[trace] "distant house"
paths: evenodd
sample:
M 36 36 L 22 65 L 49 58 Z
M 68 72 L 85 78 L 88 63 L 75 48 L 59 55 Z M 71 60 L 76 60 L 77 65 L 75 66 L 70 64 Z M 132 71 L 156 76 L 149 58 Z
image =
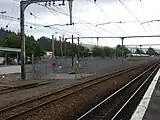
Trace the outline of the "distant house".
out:
M 43 58 L 51 58 L 52 56 L 52 51 L 45 51 L 46 54 L 43 55 Z
M 45 51 L 46 55 L 48 56 L 52 55 L 52 51 Z
M 0 57 L 0 64 L 3 64 L 5 59 L 4 57 Z

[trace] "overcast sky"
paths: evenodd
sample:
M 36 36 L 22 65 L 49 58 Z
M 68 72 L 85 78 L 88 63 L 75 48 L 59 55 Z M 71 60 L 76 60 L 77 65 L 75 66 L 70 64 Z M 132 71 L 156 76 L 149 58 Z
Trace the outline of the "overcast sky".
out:
M 36 39 L 42 36 L 50 37 L 57 32 L 61 35 L 63 34 L 67 37 L 69 37 L 73 34 L 76 36 L 91 36 L 118 36 L 141 35 L 156 35 L 160 34 L 160 22 L 153 22 L 146 24 L 141 25 L 138 21 L 142 22 L 146 22 L 146 20 L 160 20 L 160 15 L 159 13 L 160 9 L 159 4 L 160 6 L 160 0 L 141 0 L 142 2 L 139 0 L 121 0 L 124 4 L 131 11 L 129 11 L 117 0 L 97 0 L 96 4 L 91 0 L 74 0 L 73 7 L 73 23 L 78 23 L 73 26 L 55 26 L 60 30 L 45 28 L 43 27 L 44 25 L 63 24 L 69 23 L 69 16 L 64 15 L 53 11 L 57 10 L 68 14 L 68 3 L 64 6 L 58 6 L 58 2 L 56 7 L 54 6 L 48 7 L 52 9 L 48 9 L 45 7 L 37 4 L 33 4 L 26 8 L 25 17 L 26 25 L 31 25 L 27 23 L 32 23 L 32 29 L 26 27 L 25 31 L 27 35 L 33 35 Z M 5 15 L 14 17 L 19 18 L 19 0 L 0 0 L 0 12 L 4 11 L 8 12 Z M 125 39 L 124 44 L 160 44 L 160 38 L 137 38 L 135 39 Z M 0 27 L 4 27 L 9 24 L 8 30 L 17 31 L 20 29 L 18 21 L 8 20 L 0 14 Z M 118 39 L 99 39 L 99 45 L 115 46 L 122 42 Z M 117 22 L 122 21 L 134 21 L 136 22 L 124 23 L 118 24 L 118 23 L 102 25 L 97 27 L 94 26 L 97 24 L 109 22 L 113 22 L 113 21 Z M 83 43 L 96 44 L 96 39 L 81 39 L 82 44 Z M 29 15 L 32 11 L 33 15 Z M 45 5 L 42 2 L 41 5 Z M 159 45 L 154 47 L 160 47 Z

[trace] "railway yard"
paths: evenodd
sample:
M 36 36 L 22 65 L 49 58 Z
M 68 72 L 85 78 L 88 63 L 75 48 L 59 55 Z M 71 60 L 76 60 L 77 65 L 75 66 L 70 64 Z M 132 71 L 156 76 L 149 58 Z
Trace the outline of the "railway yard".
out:
M 159 69 L 159 59 L 155 59 L 147 62 L 124 68 L 119 70 L 117 65 L 117 70 L 113 70 L 108 73 L 98 75 L 80 79 L 76 80 L 75 79 L 69 80 L 52 80 L 37 82 L 28 82 L 28 84 L 23 84 L 15 86 L 10 87 L 1 85 L 0 90 L 0 120 L 123 120 L 128 120 L 132 118 L 136 109 L 148 88 L 153 80 Z

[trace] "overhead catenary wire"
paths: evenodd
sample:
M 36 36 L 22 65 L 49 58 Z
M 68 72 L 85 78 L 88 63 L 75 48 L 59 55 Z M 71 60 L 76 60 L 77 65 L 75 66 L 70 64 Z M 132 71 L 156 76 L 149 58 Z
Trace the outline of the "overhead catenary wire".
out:
M 83 23 L 83 25 L 97 33 L 102 35 L 100 32 L 86 25 L 84 25 L 86 24 L 92 25 L 91 23 L 81 20 L 77 18 L 74 19 L 76 19 L 84 23 L 86 23 L 84 24 Z M 56 11 L 64 15 L 69 16 L 69 14 L 65 12 L 57 7 L 55 7 L 59 9 L 59 11 Z M 52 9 L 53 9 L 53 8 L 52 7 Z M 61 13 L 61 11 L 62 11 L 62 12 Z M 94 27 L 95 27 L 95 26 L 94 25 Z
M 46 24 L 46 22 L 45 22 L 38 17 L 34 14 L 30 12 L 30 16 L 31 15 L 38 19 L 42 22 Z M 75 32 L 72 32 L 65 30 L 54 27 L 52 28 L 54 29 L 55 29 L 66 32 L 74 34 L 73 33 Z M 40 27 L 44 27 L 44 25 L 40 26 L 42 25 L 39 24 Z M 49 27 L 51 28 L 53 27 Z M 35 25 L 36 27 L 36 24 Z
M 95 25 L 98 26 L 102 25 L 115 23 L 118 24 L 122 24 L 133 23 L 137 23 L 137 21 L 108 21 L 110 22 L 99 23 Z M 143 22 L 145 21 L 141 21 L 141 23 Z
M 20 20 L 20 18 L 10 16 L 4 15 L 2 16 L 4 17 L 0 16 L 0 19 L 8 20 L 12 22 L 14 21 L 15 22 L 19 22 Z M 26 24 L 30 25 L 30 28 L 33 28 L 33 26 L 37 26 L 42 28 L 43 27 L 44 29 L 44 25 L 38 24 L 34 23 L 36 24 L 26 21 L 25 20 Z M 40 21 L 44 23 L 47 23 L 43 21 L 38 17 L 31 12 L 28 12 L 29 14 L 33 16 Z M 55 30 L 64 31 L 70 33 L 74 34 L 73 33 L 75 32 L 71 32 L 69 31 L 56 28 L 53 29 Z M 56 12 L 59 16 L 58 12 L 55 11 L 55 14 Z M 19 5 L 18 7 L 20 7 Z M 36 5 L 36 4 L 35 3 L 35 5 Z M 26 12 L 27 12 L 27 11 L 26 10 Z M 35 20 L 35 22 L 36 22 L 36 21 Z M 45 29 L 46 29 L 46 28 L 45 27 Z
M 81 24 L 97 33 L 103 35 L 103 34 L 101 34 L 102 33 L 92 28 L 92 27 L 89 26 L 88 25 L 90 25 L 93 26 L 91 23 L 82 20 L 77 18 L 74 18 L 77 19 L 79 21 L 83 22 Z M 46 6 L 40 4 L 38 4 L 45 7 L 47 7 L 47 8 L 55 11 L 66 16 L 69 16 L 70 15 L 56 6 L 54 5 L 55 8 L 58 9 L 59 11 L 56 10 L 50 6 L 50 8 Z M 102 30 L 105 31 L 104 29 L 100 28 L 98 28 Z M 80 34 L 82 34 L 81 32 Z M 88 25 L 85 24 L 88 24 Z M 94 26 L 95 27 L 95 26 Z M 108 32 L 108 31 L 107 31 Z
M 95 2 L 96 5 L 107 18 L 108 18 L 108 16 L 104 10 L 96 3 Z M 117 25 L 118 24 L 112 23 L 123 32 L 128 35 L 128 33 L 126 32 Z
M 68 16 L 70 15 L 68 14 L 63 11 L 57 11 L 58 13 Z M 100 34 L 102 34 L 97 31 L 86 25 L 85 24 L 86 27 L 95 31 L 96 33 Z M 53 8 L 50 8 L 46 6 L 39 4 L 42 6 L 47 7 L 47 8 L 55 11 Z M 84 24 L 84 21 L 80 21 L 83 22 Z M 59 10 L 60 10 L 60 9 L 59 8 Z
M 160 20 L 149 20 L 151 21 L 143 22 L 142 24 L 154 22 L 160 22 Z
M 107 18 L 108 18 L 108 16 L 106 12 L 96 3 L 98 2 L 95 3 L 96 5 Z M 117 28 L 123 32 L 123 33 L 128 34 L 127 32 L 122 29 L 122 28 L 117 25 L 118 24 L 113 23 Z
M 11 22 L 15 21 L 13 22 L 19 22 L 20 18 L 18 18 L 10 16 L 5 15 L 4 17 L 4 14 L 2 18 L 1 16 L 0 19 L 9 20 Z M 31 22 L 25 21 L 26 23 L 27 24 L 31 26 L 32 28 L 33 26 L 40 27 L 46 29 L 43 24 L 40 24 L 36 23 L 36 24 Z M 52 29 L 66 32 L 73 34 L 75 33 L 73 32 L 69 32 L 71 31 L 64 30 L 54 27 L 52 27 Z
M 145 11 L 143 5 L 142 0 L 137 0 L 139 1 L 144 15 L 145 19 L 146 22 L 147 20 L 148 24 L 147 22 L 149 28 L 151 32 L 152 33 L 153 33 L 151 27 L 148 21 L 147 16 L 145 13 Z
M 139 20 L 132 12 L 122 1 L 123 0 L 119 0 L 119 1 L 125 8 L 135 19 L 136 20 L 137 20 L 144 30 L 147 35 L 148 33 L 144 27 Z
M 47 6 L 45 6 L 48 10 L 50 10 L 52 13 L 57 13 L 59 15 L 58 12 L 52 8 Z M 81 34 L 82 35 L 81 33 L 78 32 L 72 32 L 62 29 L 61 30 L 72 34 Z M 44 5 L 41 5 L 41 4 L 37 4 L 44 7 Z M 53 26 L 51 26 L 50 28 L 53 28 Z M 54 29 L 58 29 L 58 28 L 56 28 L 54 27 Z M 60 24 L 59 26 L 61 26 Z M 64 26 L 64 25 L 63 25 Z M 67 26 L 67 25 L 66 25 Z M 60 29 L 59 29 L 60 30 Z
M 58 12 L 57 12 L 53 9 L 52 9 L 49 7 L 41 4 L 37 4 L 43 7 L 45 7 L 51 12 L 55 15 L 58 14 L 56 15 L 59 15 Z M 56 14 L 55 14 L 55 13 L 56 13 Z
M 116 35 L 102 28 L 98 27 L 97 27 L 91 23 L 80 19 L 75 17 L 72 17 L 75 19 L 84 23 L 85 23 L 85 24 L 82 25 L 88 26 L 86 25 L 85 25 L 86 24 L 90 25 L 93 27 L 100 29 L 114 36 Z M 69 16 L 69 14 L 61 10 L 54 10 L 61 14 L 68 16 Z M 41 6 L 47 7 L 46 6 L 41 4 Z M 89 25 L 88 28 L 90 28 Z M 53 9 L 52 7 L 51 9 Z M 95 29 L 94 31 L 96 31 Z M 98 31 L 97 33 L 99 33 Z M 93 28 L 92 29 L 93 31 Z

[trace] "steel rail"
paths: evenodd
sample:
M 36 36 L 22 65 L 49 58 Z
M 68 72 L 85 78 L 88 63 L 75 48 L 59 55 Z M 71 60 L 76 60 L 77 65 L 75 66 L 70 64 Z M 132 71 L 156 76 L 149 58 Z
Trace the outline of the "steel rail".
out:
M 139 88 L 138 86 L 138 88 L 132 95 L 124 104 L 116 113 L 112 118 L 111 120 L 115 120 L 115 119 L 124 108 L 131 100 L 139 91 L 145 84 L 156 71 L 159 67 L 159 64 L 156 68 L 155 70 L 154 68 L 154 70 L 146 79 L 140 86 Z
M 38 83 L 26 85 L 19 86 L 6 88 L 1 90 L 0 91 L 0 95 L 4 94 L 18 91 L 28 89 L 30 89 L 42 86 L 46 85 L 51 83 L 52 82 L 48 82 L 44 83 Z
M 125 73 L 137 68 L 140 67 L 140 66 L 136 67 L 129 68 L 125 70 L 120 71 L 112 73 L 111 73 L 108 75 L 96 78 L 92 80 L 89 80 L 85 82 L 75 85 L 64 88 L 65 89 L 58 90 L 55 92 L 44 95 L 37 98 L 32 99 L 25 101 L 20 102 L 22 103 L 15 104 L 11 106 L 4 108 L 0 110 L 0 114 L 2 114 L 4 112 L 8 110 L 13 109 L 19 106 L 24 105 L 28 103 L 34 102 L 34 101 L 46 98 L 53 95 L 57 94 L 61 92 L 75 88 L 75 89 L 81 85 L 84 85 L 88 83 L 88 84 L 90 85 L 87 85 L 84 87 L 74 91 L 68 94 L 66 94 L 55 99 L 47 101 L 48 102 L 44 102 L 32 108 L 28 108 L 27 110 L 21 111 L 21 112 L 14 115 L 10 116 L 6 118 L 3 118 L 3 120 L 8 120 L 15 117 L 23 114 L 29 111 L 33 110 L 42 106 L 48 104 L 61 98 L 63 98 L 67 96 L 75 93 L 81 90 L 87 89 L 88 88 L 97 84 L 105 81 L 109 79 Z M 96 82 L 92 84 L 89 84 L 91 82 L 94 82 L 95 80 Z M 96 80 L 100 79 L 100 81 L 98 81 Z M 105 78 L 106 77 L 108 78 Z M 0 116 L 1 118 L 1 115 Z
M 76 119 L 78 120 L 82 120 L 90 114 L 104 103 L 119 93 L 130 85 L 134 82 L 139 78 L 144 75 L 144 74 L 150 70 L 158 64 L 160 63 L 158 62 L 152 66 L 148 69 L 143 72 L 139 75 L 133 79 L 128 83 L 115 92 L 105 99 L 95 106 L 85 113 L 78 118 Z

